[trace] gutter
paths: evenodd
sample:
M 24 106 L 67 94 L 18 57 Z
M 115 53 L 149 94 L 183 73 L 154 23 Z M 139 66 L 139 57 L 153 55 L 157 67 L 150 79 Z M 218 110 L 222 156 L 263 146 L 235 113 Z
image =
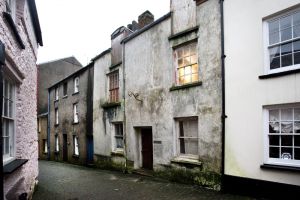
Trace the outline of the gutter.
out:
M 0 41 L 0 96 L 0 119 L 0 135 L 1 133 L 0 140 L 0 171 L 1 169 L 0 176 L 1 181 L 0 190 L 0 199 L 4 199 L 4 193 L 3 189 L 4 185 L 3 168 L 3 155 L 2 138 L 3 135 L 2 130 L 2 119 L 3 101 L 3 66 L 5 63 L 5 48 L 4 44 Z
M 225 189 L 224 188 L 224 184 L 225 166 L 225 119 L 227 118 L 225 110 L 225 62 L 226 54 L 225 56 L 224 33 L 224 0 L 220 0 L 220 4 L 221 20 L 221 66 L 222 86 L 222 113 L 221 117 L 222 129 L 222 157 L 221 155 L 222 160 L 221 173 L 222 177 L 221 184 L 221 190 Z
M 47 127 L 47 159 L 50 160 L 50 89 L 48 89 L 48 112 Z

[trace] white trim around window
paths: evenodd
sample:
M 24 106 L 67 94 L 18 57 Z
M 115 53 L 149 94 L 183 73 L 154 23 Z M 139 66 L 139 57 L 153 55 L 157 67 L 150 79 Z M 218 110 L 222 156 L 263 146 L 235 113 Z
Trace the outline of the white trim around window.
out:
M 73 122 L 75 123 L 79 123 L 78 108 L 78 103 L 74 103 L 76 104 L 73 104 Z
M 263 22 L 263 28 L 264 50 L 264 54 L 265 74 L 269 74 L 276 73 L 298 69 L 300 69 L 300 8 L 292 10 L 268 19 Z
M 79 91 L 79 77 L 75 77 L 74 80 L 74 93 L 78 93 Z
M 290 104 L 271 106 L 265 106 L 263 110 L 264 118 L 264 163 L 267 164 L 286 166 L 300 167 L 300 103 L 295 104 Z

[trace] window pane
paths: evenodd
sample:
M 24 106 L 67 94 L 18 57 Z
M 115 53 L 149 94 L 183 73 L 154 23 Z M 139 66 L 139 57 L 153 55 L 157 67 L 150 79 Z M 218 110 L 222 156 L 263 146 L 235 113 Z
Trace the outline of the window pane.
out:
M 189 121 L 183 121 L 184 136 L 189 137 L 198 137 L 198 122 L 195 120 L 191 120 Z
M 116 148 L 123 148 L 123 138 L 116 138 Z
M 8 106 L 8 100 L 4 99 L 4 116 L 8 116 L 8 108 L 9 104 Z
M 281 30 L 281 41 L 286 41 L 287 40 L 292 39 L 292 28 L 286 28 L 288 29 Z
M 293 42 L 294 50 L 294 52 L 296 52 L 300 51 L 300 39 L 299 41 Z
M 293 120 L 293 109 L 289 109 L 291 108 L 287 109 L 281 109 L 281 119 L 282 121 L 287 120 Z
M 290 136 L 281 136 L 281 146 L 293 146 L 293 136 L 289 135 Z
M 187 47 L 184 47 L 183 53 L 184 51 L 183 56 L 185 57 L 190 55 L 190 53 L 189 48 L 190 50 L 189 46 L 185 46 Z
M 269 113 L 269 121 L 279 121 L 279 110 L 270 110 Z
M 191 50 L 190 55 L 192 55 L 196 54 L 196 53 L 196 43 L 192 44 L 190 47 L 190 52 Z
M 197 63 L 197 57 L 198 56 L 195 55 L 191 56 L 191 64 Z
M 185 67 L 185 75 L 191 74 L 191 66 L 187 66 L 189 67 Z
M 284 133 L 293 133 L 293 123 L 291 122 L 282 122 L 281 125 L 281 132 Z
M 280 28 L 281 30 L 291 27 L 292 17 L 293 16 L 287 16 L 285 17 L 280 19 Z
M 269 145 L 275 146 L 279 146 L 279 136 L 277 135 L 270 135 L 269 138 Z
M 191 64 L 190 59 L 190 57 L 185 57 L 184 60 L 184 66 L 190 65 Z
M 286 43 L 288 44 L 281 45 L 281 54 L 284 55 L 292 53 L 292 43 Z
M 177 50 L 178 56 L 178 58 L 182 58 L 183 56 L 183 49 L 179 49 Z
M 180 77 L 184 75 L 184 68 L 181 68 L 177 71 L 179 71 L 179 75 Z
M 295 25 L 300 24 L 300 12 L 299 11 L 293 15 L 293 25 Z
M 179 59 L 178 62 L 178 67 L 183 67 L 183 59 Z
M 294 26 L 293 30 L 294 28 L 294 38 L 300 37 L 300 25 L 296 25 L 298 26 Z
M 185 152 L 186 154 L 190 154 L 197 155 L 198 153 L 198 140 L 194 139 L 186 139 L 184 140 L 185 144 Z
M 294 146 L 296 146 L 300 147 L 300 135 L 295 135 L 294 138 Z
M 300 64 L 300 52 L 296 53 L 294 53 L 294 64 Z
M 270 33 L 269 36 L 269 44 L 271 45 L 279 42 L 279 32 L 274 32 L 276 33 Z
M 281 150 L 281 158 L 284 159 L 292 159 L 293 157 L 293 148 L 288 148 L 282 147 Z
M 179 77 L 179 84 L 184 84 L 185 79 L 184 76 L 180 76 L 182 77 Z
M 300 133 L 300 122 L 294 122 L 294 133 Z
M 280 57 L 274 57 L 276 58 L 272 57 L 274 58 L 270 58 L 270 69 L 273 69 L 280 68 Z
M 300 148 L 295 148 L 294 153 L 295 151 L 294 159 L 296 160 L 300 160 Z
M 12 101 L 8 101 L 9 107 L 9 111 L 8 116 L 11 118 L 13 118 L 13 102 Z
M 291 66 L 293 64 L 292 55 L 291 53 L 290 55 L 288 55 L 282 56 L 282 62 L 281 60 L 282 64 L 282 67 Z
M 185 75 L 184 78 L 184 84 L 192 83 L 191 82 L 191 78 L 192 78 L 191 74 L 189 75 Z
M 193 74 L 192 77 L 192 82 L 197 82 L 198 80 L 198 74 Z
M 277 21 L 270 22 L 269 25 L 269 33 L 279 32 L 279 20 L 275 20 Z
M 279 147 L 270 147 L 269 150 L 269 157 L 272 158 L 279 158 Z
M 9 148 L 10 148 L 10 144 L 9 140 L 10 138 L 9 137 L 5 137 L 4 139 L 5 143 L 5 149 L 4 150 L 5 154 L 9 154 L 10 153 Z
M 270 122 L 269 125 L 269 133 L 279 133 L 279 122 Z
M 180 152 L 181 154 L 185 154 L 185 146 L 184 139 L 182 138 L 179 139 L 180 143 Z
M 193 65 L 192 68 L 192 73 L 198 73 L 198 65 L 196 64 L 197 65 Z
M 300 108 L 295 108 L 294 111 L 294 120 L 300 120 Z
M 280 50 L 279 46 L 275 46 L 277 47 L 270 48 L 269 52 L 270 50 L 270 56 L 274 57 L 279 56 L 280 56 Z

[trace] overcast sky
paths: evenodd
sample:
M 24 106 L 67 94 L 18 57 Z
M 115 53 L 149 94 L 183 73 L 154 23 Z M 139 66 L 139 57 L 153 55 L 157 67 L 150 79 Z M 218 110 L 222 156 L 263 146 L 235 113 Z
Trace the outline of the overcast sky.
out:
M 110 34 L 119 27 L 124 25 L 125 26 L 135 20 L 137 21 L 139 15 L 145 11 L 148 10 L 153 13 L 156 19 L 169 12 L 170 0 L 120 0 L 116 1 L 86 0 L 36 0 L 39 17 L 42 33 L 44 46 L 39 48 L 38 57 L 38 63 L 40 63 L 57 59 L 74 55 L 84 66 L 95 56 L 110 47 Z

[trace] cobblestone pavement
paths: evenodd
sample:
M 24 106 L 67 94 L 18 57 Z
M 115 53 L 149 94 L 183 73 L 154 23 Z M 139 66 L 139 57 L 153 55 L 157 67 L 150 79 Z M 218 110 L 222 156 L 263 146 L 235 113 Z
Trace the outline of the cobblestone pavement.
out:
M 115 172 L 89 168 L 68 164 L 49 161 L 39 161 L 39 183 L 36 191 L 33 197 L 33 200 L 113 200 L 121 200 L 125 199 L 132 200 L 183 200 L 216 199 L 250 199 L 252 198 L 224 194 L 198 187 L 167 182 L 165 181 L 160 181 L 132 174 L 124 174 L 119 172 Z

